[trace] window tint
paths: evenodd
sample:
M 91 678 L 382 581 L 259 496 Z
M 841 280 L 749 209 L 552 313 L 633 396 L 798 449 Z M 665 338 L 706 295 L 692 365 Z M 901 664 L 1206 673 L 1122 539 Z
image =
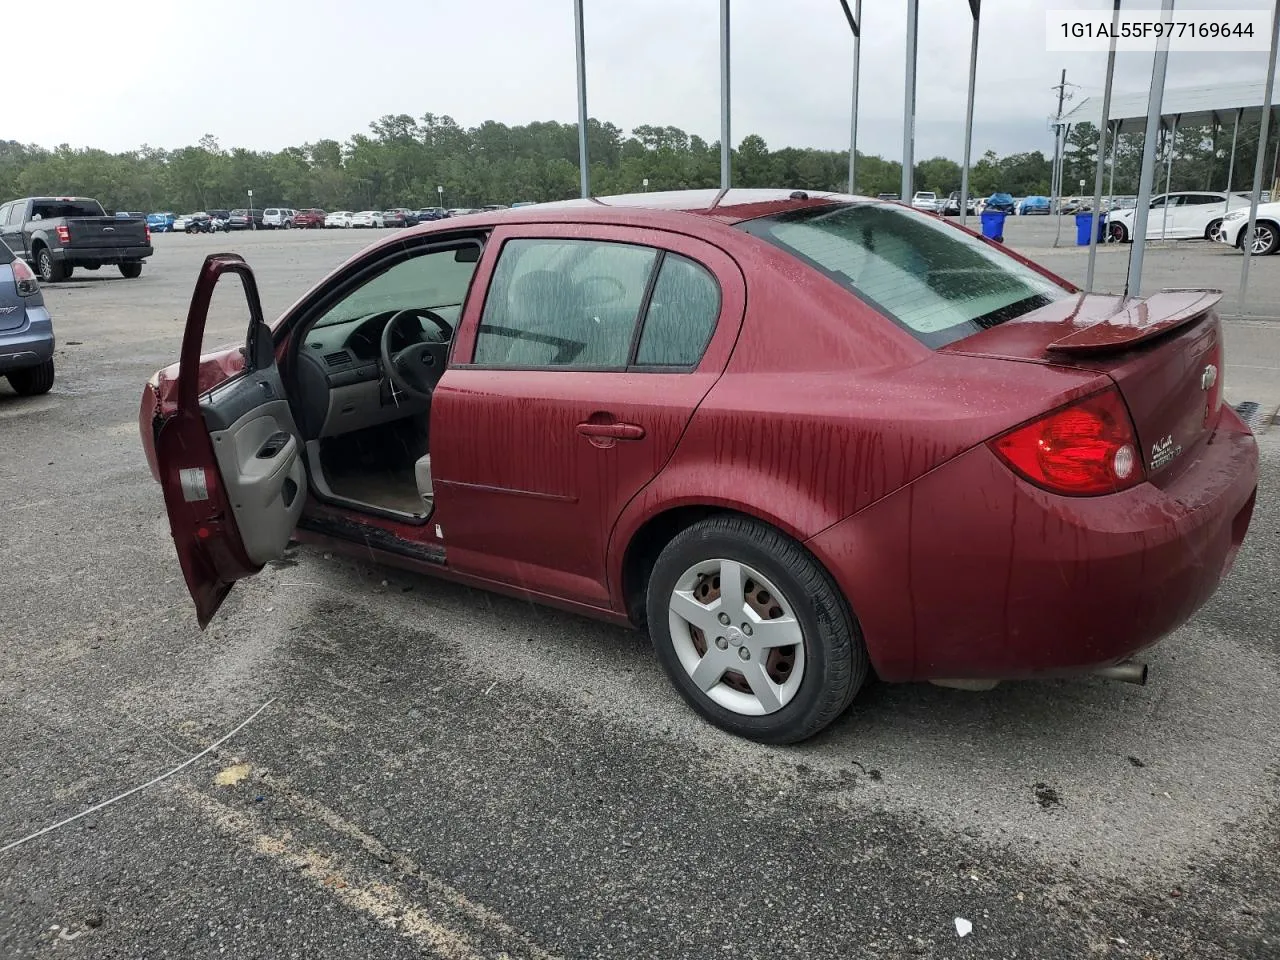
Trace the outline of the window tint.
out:
M 506 242 L 496 267 L 478 333 L 475 351 L 475 363 L 501 366 L 594 368 L 625 366 L 644 295 L 657 254 L 653 248 L 608 242 L 519 239 Z
M 329 326 L 382 312 L 418 307 L 431 309 L 456 326 L 471 278 L 476 268 L 475 257 L 457 258 L 458 248 L 433 250 L 400 262 L 364 283 L 327 311 L 314 326 L 319 327 Z
M 640 365 L 676 366 L 689 367 L 698 363 L 713 333 L 720 310 L 720 292 L 717 283 L 707 270 L 684 257 L 668 253 L 663 261 L 647 312 L 635 362 Z
M 939 347 L 1034 310 L 1068 294 L 1061 287 L 1006 254 L 942 222 L 899 205 L 860 203 L 814 207 L 746 222 L 739 227 L 797 257 L 868 302 L 928 346 Z

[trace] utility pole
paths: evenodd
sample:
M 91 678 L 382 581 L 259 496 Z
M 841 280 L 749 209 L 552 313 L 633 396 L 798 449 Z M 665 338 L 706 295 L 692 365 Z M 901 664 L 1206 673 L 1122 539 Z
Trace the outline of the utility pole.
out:
M 1051 172 L 1050 214 L 1057 218 L 1058 232 L 1055 236 L 1054 244 L 1056 248 L 1060 232 L 1059 196 L 1061 191 L 1065 148 L 1062 133 L 1062 116 L 1067 84 L 1066 79 L 1066 68 L 1061 71 L 1060 84 L 1053 88 L 1058 91 L 1058 101 L 1054 124 L 1054 133 L 1055 139 L 1053 168 Z

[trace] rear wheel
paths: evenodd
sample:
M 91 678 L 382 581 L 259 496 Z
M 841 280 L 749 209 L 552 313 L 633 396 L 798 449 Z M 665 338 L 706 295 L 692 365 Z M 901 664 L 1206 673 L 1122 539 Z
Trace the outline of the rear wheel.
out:
M 1129 242 L 1128 229 L 1121 223 L 1115 222 L 1108 225 L 1108 233 L 1109 237 L 1112 242 L 1121 243 Z
M 119 269 L 123 277 L 131 279 L 139 277 L 142 273 L 143 265 L 139 260 L 134 262 L 127 262 L 119 264 Z
M 649 628 L 660 663 L 685 700 L 706 719 L 732 733 L 765 743 L 792 743 L 812 736 L 836 719 L 848 706 L 868 674 L 868 658 L 858 629 L 834 582 L 803 547 L 778 531 L 750 518 L 726 515 L 705 519 L 680 533 L 661 551 L 649 580 L 646 599 Z
M 1208 224 L 1204 235 L 1204 239 L 1215 242 L 1219 241 L 1222 224 L 1222 218 L 1218 218 L 1213 220 Z
M 52 387 L 55 378 L 54 361 L 50 359 L 39 366 L 11 372 L 7 376 L 11 386 L 20 395 L 29 396 L 47 393 Z
M 37 270 L 40 280 L 45 283 L 55 283 L 66 279 L 70 273 L 65 264 L 54 259 L 49 248 L 41 246 L 37 254 Z

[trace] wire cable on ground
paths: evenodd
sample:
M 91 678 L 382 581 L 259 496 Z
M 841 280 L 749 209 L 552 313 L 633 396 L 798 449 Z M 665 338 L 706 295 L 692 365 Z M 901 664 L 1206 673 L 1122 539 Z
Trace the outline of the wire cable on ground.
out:
M 0 847 L 1 855 L 28 842 L 114 804 L 130 796 L 166 780 L 215 750 L 259 716 L 277 698 L 271 698 L 246 719 L 222 737 L 201 751 L 175 767 L 149 781 L 93 806 L 57 823 L 45 827 L 29 835 Z

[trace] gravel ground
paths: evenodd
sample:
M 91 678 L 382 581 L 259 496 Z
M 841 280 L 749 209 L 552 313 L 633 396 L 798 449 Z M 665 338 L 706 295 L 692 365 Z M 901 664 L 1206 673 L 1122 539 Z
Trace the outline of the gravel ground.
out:
M 662 677 L 641 634 L 302 547 L 238 588 L 208 631 L 199 632 L 176 565 L 158 487 L 149 479 L 137 439 L 137 398 L 144 378 L 176 357 L 190 287 L 203 254 L 231 245 L 254 264 L 270 316 L 372 237 L 358 231 L 157 238 L 157 254 L 136 282 L 105 269 L 47 291 L 59 335 L 59 380 L 50 396 L 22 400 L 0 386 L 0 428 L 9 454 L 0 460 L 0 846 L 151 779 L 207 746 L 270 700 L 270 705 L 225 745 L 159 785 L 0 856 L 0 957 L 708 957 L 1273 958 L 1280 954 L 1280 654 L 1273 627 L 1280 619 L 1280 429 L 1262 435 L 1263 477 L 1253 528 L 1229 581 L 1194 621 L 1152 652 L 1152 681 L 1144 689 L 1090 680 L 1008 685 L 983 695 L 914 685 L 872 685 L 830 731 L 799 748 L 765 748 L 730 738 L 694 719 Z M 1280 324 L 1231 322 L 1229 337 L 1248 346 L 1228 369 L 1228 394 L 1280 357 Z M 209 343 L 237 339 L 244 312 L 224 297 Z M 1202 283 L 1220 286 L 1221 252 L 1188 250 Z M 973 933 L 957 937 L 955 918 L 971 921 Z

